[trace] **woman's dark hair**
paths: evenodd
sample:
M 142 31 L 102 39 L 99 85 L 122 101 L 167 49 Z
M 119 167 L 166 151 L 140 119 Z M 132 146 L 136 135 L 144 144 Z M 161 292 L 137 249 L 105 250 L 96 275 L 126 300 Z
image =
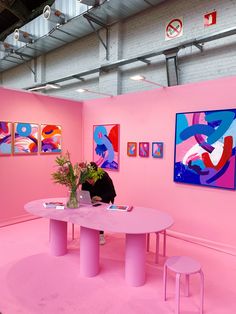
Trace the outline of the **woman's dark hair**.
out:
M 98 167 L 96 163 L 92 161 L 91 163 L 90 161 L 90 165 L 95 169 L 93 170 L 97 171 Z

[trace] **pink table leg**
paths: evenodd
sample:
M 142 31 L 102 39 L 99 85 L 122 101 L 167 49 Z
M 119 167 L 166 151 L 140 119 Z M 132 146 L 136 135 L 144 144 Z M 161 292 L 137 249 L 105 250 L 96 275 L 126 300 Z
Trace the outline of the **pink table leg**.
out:
M 126 246 L 125 269 L 125 276 L 127 283 L 131 285 L 132 286 L 140 286 L 144 284 L 145 282 L 145 267 L 146 245 L 146 234 L 126 234 Z
M 49 238 L 50 250 L 52 254 L 53 255 L 58 256 L 65 255 L 67 252 L 67 222 L 50 219 L 50 236 Z
M 81 226 L 80 229 L 80 274 L 87 277 L 92 277 L 97 275 L 99 271 L 99 231 L 97 230 L 86 228 Z

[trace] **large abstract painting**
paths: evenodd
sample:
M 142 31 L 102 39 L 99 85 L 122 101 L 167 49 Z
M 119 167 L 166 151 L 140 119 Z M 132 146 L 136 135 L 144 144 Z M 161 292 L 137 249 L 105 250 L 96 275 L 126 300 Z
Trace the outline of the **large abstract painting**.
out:
M 39 126 L 38 124 L 28 123 L 22 123 L 16 122 L 18 123 L 14 123 L 14 154 L 28 154 L 37 153 L 38 151 L 38 140 Z
M 7 155 L 11 154 L 12 150 L 12 124 L 13 123 L 9 122 L 0 121 L 0 155 Z
M 176 114 L 175 154 L 174 181 L 183 183 L 187 183 L 220 188 L 235 189 L 235 179 L 236 159 L 235 155 L 236 147 L 236 109 L 223 109 L 225 110 L 203 111 L 199 112 L 179 113 Z
M 62 133 L 61 126 L 57 125 L 53 125 L 43 124 L 41 126 L 41 152 L 44 153 L 61 153 L 61 147 Z
M 110 170 L 119 170 L 119 124 L 109 124 L 105 125 L 93 125 L 93 141 L 94 145 L 93 150 L 93 160 L 99 167 Z

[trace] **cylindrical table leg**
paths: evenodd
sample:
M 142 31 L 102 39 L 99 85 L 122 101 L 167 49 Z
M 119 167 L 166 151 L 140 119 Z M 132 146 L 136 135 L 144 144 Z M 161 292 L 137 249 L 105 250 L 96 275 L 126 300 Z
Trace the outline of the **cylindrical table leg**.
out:
M 145 282 L 145 267 L 146 245 L 146 234 L 126 234 L 126 246 L 125 269 L 125 276 L 127 283 L 131 285 L 132 286 L 140 286 L 144 284 Z
M 50 237 L 49 241 L 50 245 L 50 250 L 52 254 L 53 255 L 58 256 L 65 255 L 67 252 L 67 222 L 50 219 Z
M 80 274 L 87 277 L 92 277 L 97 275 L 99 271 L 99 231 L 97 230 L 87 228 L 83 227 L 80 227 Z

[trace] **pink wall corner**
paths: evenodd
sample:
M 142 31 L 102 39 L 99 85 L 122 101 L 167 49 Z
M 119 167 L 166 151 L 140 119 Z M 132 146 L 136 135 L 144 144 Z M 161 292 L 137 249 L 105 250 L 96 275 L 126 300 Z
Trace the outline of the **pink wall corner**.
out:
M 93 140 L 93 125 L 102 124 L 120 124 L 120 172 L 109 172 L 114 181 L 117 193 L 116 203 L 121 203 L 139 205 L 157 208 L 167 211 L 173 216 L 175 223 L 172 229 L 178 233 L 186 234 L 193 238 L 228 247 L 232 247 L 236 250 L 235 223 L 236 218 L 235 201 L 236 195 L 234 191 L 183 184 L 173 183 L 174 144 L 175 128 L 175 116 L 177 112 L 183 112 L 230 108 L 236 108 L 235 93 L 236 77 L 217 80 L 166 88 L 159 88 L 151 91 L 122 95 L 117 97 L 86 101 L 83 106 L 84 150 L 84 156 L 86 160 L 92 160 Z M 126 151 L 128 141 L 145 141 L 149 142 L 158 141 L 164 142 L 164 159 L 133 157 L 128 157 Z
M 66 191 L 64 187 L 54 184 L 51 179 L 51 173 L 54 171 L 55 159 L 58 154 L 47 154 L 39 154 L 33 155 L 22 155 L 0 156 L 0 163 L 1 182 L 0 195 L 1 199 L 0 212 L 0 226 L 15 221 L 20 220 L 27 214 L 24 210 L 24 204 L 31 200 L 40 198 L 66 195 Z M 18 122 L 28 122 L 40 124 L 57 124 L 62 126 L 62 146 L 63 152 L 69 151 L 71 155 L 72 161 L 80 161 L 82 158 L 82 106 L 80 102 L 41 95 L 35 93 L 25 92 L 3 88 L 0 88 L 0 103 L 1 121 Z

